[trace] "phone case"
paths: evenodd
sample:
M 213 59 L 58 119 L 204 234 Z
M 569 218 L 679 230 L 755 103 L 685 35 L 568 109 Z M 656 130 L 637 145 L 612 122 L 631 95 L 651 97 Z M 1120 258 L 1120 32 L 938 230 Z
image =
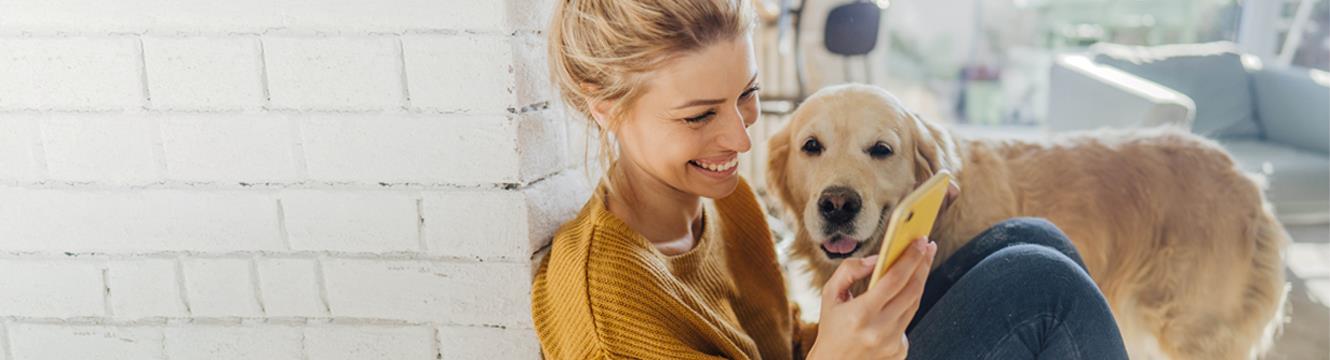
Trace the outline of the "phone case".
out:
M 878 260 L 869 283 L 870 289 L 879 280 L 916 238 L 929 236 L 953 178 L 948 171 L 942 170 L 934 175 L 922 185 L 910 193 L 892 212 L 888 220 L 888 226 Z

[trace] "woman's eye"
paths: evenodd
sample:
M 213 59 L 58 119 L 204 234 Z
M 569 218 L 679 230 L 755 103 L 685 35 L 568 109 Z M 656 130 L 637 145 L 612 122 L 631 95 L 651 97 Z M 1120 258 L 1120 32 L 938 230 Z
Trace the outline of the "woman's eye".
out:
M 805 141 L 802 147 L 802 152 L 812 155 L 818 155 L 823 151 L 823 147 L 821 143 L 815 138 L 810 138 Z
M 760 87 L 755 86 L 751 88 L 750 88 L 743 93 L 741 94 L 740 98 L 741 100 L 745 100 L 751 98 L 755 95 L 760 91 Z
M 696 123 L 708 120 L 709 119 L 716 114 L 715 111 L 708 111 L 696 116 L 684 118 L 684 121 L 688 123 Z
M 870 156 L 876 159 L 881 159 L 890 156 L 893 152 L 889 146 L 882 142 L 878 142 L 866 150 Z

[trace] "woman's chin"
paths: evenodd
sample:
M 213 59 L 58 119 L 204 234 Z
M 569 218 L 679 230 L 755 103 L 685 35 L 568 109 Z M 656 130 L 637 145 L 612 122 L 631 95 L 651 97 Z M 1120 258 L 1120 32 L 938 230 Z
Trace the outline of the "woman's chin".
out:
M 737 175 L 726 179 L 715 180 L 710 178 L 703 182 L 694 182 L 690 188 L 694 190 L 694 193 L 700 196 L 713 199 L 718 199 L 726 197 L 733 193 L 737 187 L 739 178 Z

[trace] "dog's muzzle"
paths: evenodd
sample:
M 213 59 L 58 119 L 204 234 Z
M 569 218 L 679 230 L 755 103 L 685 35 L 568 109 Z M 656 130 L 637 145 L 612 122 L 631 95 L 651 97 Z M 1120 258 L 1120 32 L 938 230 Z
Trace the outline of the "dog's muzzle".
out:
M 855 190 L 842 186 L 833 186 L 822 191 L 817 203 L 819 213 L 830 227 L 834 227 L 847 224 L 852 222 L 858 214 L 862 206 L 862 198 Z

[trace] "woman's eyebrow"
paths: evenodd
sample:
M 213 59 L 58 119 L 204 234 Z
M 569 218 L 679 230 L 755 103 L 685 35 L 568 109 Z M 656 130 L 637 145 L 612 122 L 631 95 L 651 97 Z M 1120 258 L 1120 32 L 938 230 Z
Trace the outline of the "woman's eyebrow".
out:
M 726 99 L 695 99 L 688 102 L 678 106 L 677 106 L 672 109 L 679 109 L 697 106 L 706 105 L 713 105 L 723 103 Z M 745 87 L 745 89 L 751 88 L 755 82 L 758 74 L 755 71 Z

